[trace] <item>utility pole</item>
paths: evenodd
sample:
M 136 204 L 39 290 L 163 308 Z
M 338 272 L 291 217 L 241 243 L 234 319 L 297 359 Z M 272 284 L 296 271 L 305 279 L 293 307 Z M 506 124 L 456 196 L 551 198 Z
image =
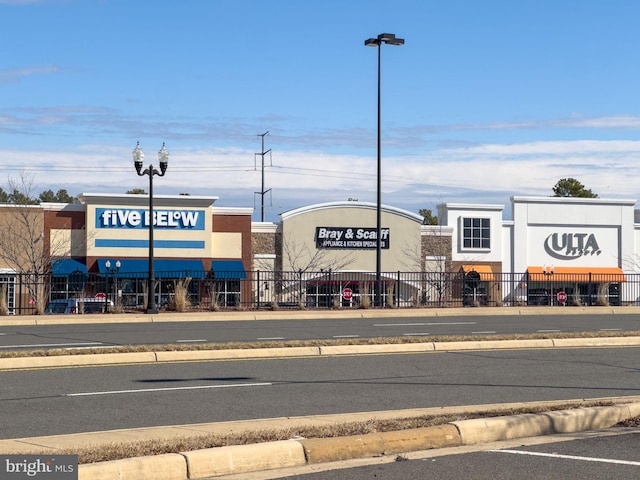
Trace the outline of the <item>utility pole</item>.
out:
M 261 167 L 262 177 L 261 192 L 255 192 L 253 193 L 261 195 L 261 222 L 264 222 L 265 213 L 264 196 L 272 189 L 265 190 L 265 155 L 270 154 L 272 149 L 265 151 L 264 146 L 264 137 L 269 134 L 269 131 L 265 132 L 266 133 L 256 135 L 261 138 L 261 146 L 262 144 L 261 152 L 255 154 L 255 156 L 261 155 Z

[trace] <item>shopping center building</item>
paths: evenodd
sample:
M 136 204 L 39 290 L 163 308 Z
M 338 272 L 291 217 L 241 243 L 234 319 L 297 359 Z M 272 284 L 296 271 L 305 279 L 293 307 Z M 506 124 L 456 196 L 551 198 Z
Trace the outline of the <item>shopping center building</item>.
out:
M 155 294 L 158 305 L 166 306 L 178 280 L 189 279 L 188 287 L 194 306 L 232 308 L 298 307 L 341 308 L 370 306 L 377 291 L 386 307 L 485 305 L 626 305 L 640 302 L 639 283 L 640 226 L 636 221 L 635 199 L 596 199 L 516 196 L 511 199 L 511 220 L 505 220 L 505 205 L 445 203 L 438 206 L 439 225 L 424 226 L 420 215 L 387 205 L 381 205 L 381 262 L 380 283 L 376 283 L 377 229 L 377 204 L 356 201 L 320 203 L 284 212 L 277 223 L 251 221 L 253 208 L 215 207 L 216 196 L 154 196 L 154 269 L 158 283 Z M 148 195 L 81 194 L 78 203 L 3 207 L 0 211 L 1 228 L 8 229 L 21 208 L 30 213 L 43 241 L 34 243 L 51 261 L 50 282 L 46 294 L 49 299 L 104 294 L 124 307 L 144 308 L 149 254 Z M 27 260 L 21 265 L 4 262 L 0 271 L 2 283 L 7 285 L 8 304 L 12 313 L 28 313 L 24 306 L 33 302 L 33 293 L 23 285 L 32 266 Z

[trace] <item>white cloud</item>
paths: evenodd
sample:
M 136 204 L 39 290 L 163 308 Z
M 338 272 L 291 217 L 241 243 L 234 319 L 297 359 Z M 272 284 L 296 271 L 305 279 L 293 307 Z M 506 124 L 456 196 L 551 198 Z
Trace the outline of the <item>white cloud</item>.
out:
M 603 197 L 640 198 L 640 184 L 636 170 L 640 142 L 626 141 L 571 141 L 567 142 L 535 142 L 505 145 L 491 144 L 468 148 L 438 150 L 422 156 L 383 156 L 383 202 L 413 211 L 440 201 L 507 204 L 510 195 L 552 195 L 552 188 L 560 178 L 574 177 Z M 300 151 L 296 152 L 278 152 L 273 167 L 267 166 L 265 173 L 265 188 L 273 190 L 266 200 L 272 202 L 277 213 L 303 205 L 352 197 L 365 201 L 376 201 L 376 158 L 351 155 L 316 154 Z M 54 153 L 37 151 L 0 151 L 0 160 L 14 177 L 25 164 L 36 176 L 37 191 L 65 188 L 72 194 L 87 192 L 123 193 L 132 188 L 148 188 L 148 177 L 138 177 L 133 168 L 130 149 L 105 145 L 86 145 Z M 257 206 L 261 199 L 254 195 L 261 188 L 261 175 L 259 163 L 254 164 L 254 152 L 237 148 L 188 150 L 173 149 L 166 177 L 154 179 L 154 191 L 159 194 L 187 193 L 220 196 L 219 204 L 227 206 Z M 156 163 L 154 150 L 146 156 L 150 163 Z
M 0 70 L 0 83 L 14 83 L 19 81 L 26 77 L 37 75 L 57 73 L 63 71 L 60 67 L 52 65 L 47 66 L 27 67 L 19 69 L 5 70 Z

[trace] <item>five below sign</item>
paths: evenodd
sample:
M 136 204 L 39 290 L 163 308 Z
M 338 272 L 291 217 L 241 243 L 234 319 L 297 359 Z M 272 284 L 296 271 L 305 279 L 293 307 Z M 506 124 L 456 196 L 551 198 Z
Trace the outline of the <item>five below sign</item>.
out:
M 377 244 L 376 240 L 377 234 L 377 228 L 345 227 L 316 227 L 315 239 L 317 249 L 377 249 Z M 390 235 L 390 228 L 381 228 L 381 249 L 389 249 Z
M 150 222 L 148 210 L 132 209 L 118 209 L 96 208 L 96 228 L 127 228 L 131 229 L 142 228 L 148 228 Z M 197 210 L 165 210 L 159 209 L 154 211 L 154 227 L 166 229 L 187 230 L 204 230 L 204 224 L 205 216 L 203 211 Z

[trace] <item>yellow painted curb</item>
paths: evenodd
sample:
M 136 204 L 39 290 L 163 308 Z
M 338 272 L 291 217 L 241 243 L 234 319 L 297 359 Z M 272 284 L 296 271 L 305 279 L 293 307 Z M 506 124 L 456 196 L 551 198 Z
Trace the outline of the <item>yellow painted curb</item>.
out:
M 442 425 L 438 426 L 412 429 L 333 438 L 304 439 L 299 441 L 303 445 L 308 464 L 320 463 L 400 453 L 461 445 L 461 440 L 457 428 L 453 425 Z
M 455 425 L 445 425 L 412 429 L 401 431 L 384 432 L 380 434 L 383 440 L 384 455 L 447 447 L 462 445 L 459 433 Z
M 306 461 L 302 445 L 294 440 L 286 440 L 259 444 L 221 447 L 187 452 L 183 453 L 186 459 L 189 479 L 195 479 L 232 474 L 244 473 L 271 469 L 292 467 L 305 465 Z
M 142 457 L 90 464 L 83 464 L 78 467 L 78 480 L 112 480 L 116 479 L 137 480 L 180 480 L 187 479 L 187 465 L 184 457 L 179 454 L 165 454 L 157 456 Z
M 299 441 L 304 448 L 305 455 L 308 463 L 312 464 L 376 456 L 380 456 L 384 450 L 384 443 L 381 434 L 377 433 L 331 438 L 324 438 L 304 439 Z

